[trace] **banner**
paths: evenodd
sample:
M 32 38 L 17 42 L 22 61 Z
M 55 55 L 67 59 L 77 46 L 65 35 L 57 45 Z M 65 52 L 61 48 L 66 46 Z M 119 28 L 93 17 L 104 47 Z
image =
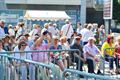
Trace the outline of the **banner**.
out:
M 113 7 L 113 0 L 104 0 L 103 15 L 103 18 L 106 19 L 112 19 Z

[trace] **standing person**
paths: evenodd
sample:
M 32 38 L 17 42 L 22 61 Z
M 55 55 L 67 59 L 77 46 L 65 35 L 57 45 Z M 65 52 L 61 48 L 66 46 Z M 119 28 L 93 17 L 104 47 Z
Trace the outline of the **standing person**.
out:
M 80 31 L 80 34 L 82 34 L 82 37 L 83 45 L 87 44 L 89 36 L 90 37 L 94 37 L 93 32 L 91 30 L 92 25 L 90 24 L 84 24 L 84 28 Z
M 98 31 L 99 31 L 100 41 L 101 41 L 100 44 L 103 44 L 104 43 L 106 39 L 105 26 L 103 25 L 101 25 Z
M 83 47 L 84 55 L 84 57 L 87 63 L 88 67 L 88 72 L 91 73 L 96 73 L 94 72 L 95 68 L 94 65 L 96 65 L 94 64 L 101 61 L 100 56 L 101 58 L 101 56 L 100 52 L 96 45 L 94 44 L 95 38 L 93 37 L 89 37 L 88 39 L 88 43 Z M 97 73 L 100 74 L 102 74 L 100 70 L 100 68 L 99 68 Z M 100 57 L 97 56 L 98 54 L 99 56 Z
M 49 25 L 50 24 L 46 23 L 45 22 L 44 27 L 41 31 L 41 35 L 44 35 L 42 34 L 46 31 L 48 31 Z
M 8 32 L 10 36 L 15 36 L 15 32 L 12 25 L 10 25 L 9 24 L 8 29 L 9 27 Z
M 67 36 L 67 40 L 70 45 L 70 43 L 71 37 L 73 33 L 74 33 L 73 28 L 69 20 L 64 21 L 66 22 L 66 24 L 62 26 L 61 33 L 62 36 Z
M 27 80 L 27 68 L 28 68 L 29 72 L 29 73 L 30 77 L 29 75 L 30 79 L 31 80 L 35 80 L 35 71 L 33 70 L 35 70 L 33 65 L 31 64 L 18 61 L 14 61 L 13 59 L 13 65 L 16 66 L 17 66 L 17 72 L 18 70 L 21 74 L 21 80 Z M 24 41 L 21 41 L 21 43 L 20 41 L 16 47 L 15 49 L 14 47 L 14 52 L 22 52 L 20 53 L 14 53 L 10 56 L 20 59 L 25 59 L 32 60 L 32 56 L 31 58 L 32 53 L 26 53 L 23 51 L 30 51 L 30 48 L 28 47 L 26 42 Z M 28 67 L 27 67 L 27 66 L 28 66 Z
M 82 26 L 80 22 L 77 22 L 77 34 L 80 34 L 80 32 L 82 28 Z
M 17 31 L 16 38 L 17 38 L 22 35 L 23 35 L 25 31 L 24 26 L 24 22 L 21 22 L 19 25 L 19 29 Z
M 33 29 L 29 34 L 32 39 L 35 35 L 36 34 L 38 34 L 40 37 L 41 33 L 41 26 L 36 24 L 33 25 Z
M 1 20 L 0 23 L 0 37 L 5 37 L 5 33 L 4 28 L 5 22 Z
M 59 36 L 59 30 L 57 28 L 57 24 L 55 22 L 54 24 L 50 23 L 49 24 L 48 32 L 51 33 L 52 36 Z

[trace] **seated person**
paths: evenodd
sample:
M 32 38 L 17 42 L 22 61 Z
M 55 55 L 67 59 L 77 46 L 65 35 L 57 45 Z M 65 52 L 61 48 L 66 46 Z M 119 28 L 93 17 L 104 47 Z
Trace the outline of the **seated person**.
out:
M 111 75 L 112 74 L 114 74 L 114 69 L 113 62 L 115 61 L 116 64 L 116 60 L 114 54 L 115 50 L 114 49 L 115 47 L 114 40 L 113 36 L 109 35 L 108 36 L 106 42 L 103 43 L 102 48 L 102 53 L 105 58 L 105 60 L 109 62 L 109 67 Z M 110 48 L 112 49 L 109 49 Z
M 88 67 L 88 73 L 96 73 L 94 72 L 95 70 L 95 65 L 94 67 L 95 63 L 97 63 L 101 61 L 100 59 L 101 55 L 99 54 L 100 52 L 96 45 L 94 44 L 95 38 L 93 37 L 89 37 L 88 39 L 88 43 L 83 47 L 84 57 L 87 63 Z M 100 70 L 100 68 L 99 66 L 97 74 L 102 74 Z M 98 55 L 99 55 L 99 56 L 98 57 Z
M 65 68 L 65 64 L 64 66 L 62 55 L 61 52 L 55 51 L 54 52 L 50 52 L 50 55 L 52 59 L 52 62 L 57 64 L 60 68 L 63 72 Z M 58 50 L 62 49 L 62 46 L 58 44 L 59 40 L 57 36 L 53 36 L 53 43 L 50 47 L 49 49 L 52 50 Z
M 75 63 L 77 64 L 77 70 L 83 71 L 82 67 L 84 62 L 85 62 L 83 55 L 83 48 L 80 43 L 81 39 L 81 37 L 77 35 L 74 40 L 74 42 L 71 46 L 70 48 L 73 49 L 79 49 L 80 50 L 80 54 L 78 51 L 72 51 L 71 54 L 72 61 L 73 63 L 75 59 Z M 79 63 L 80 60 L 80 65 Z

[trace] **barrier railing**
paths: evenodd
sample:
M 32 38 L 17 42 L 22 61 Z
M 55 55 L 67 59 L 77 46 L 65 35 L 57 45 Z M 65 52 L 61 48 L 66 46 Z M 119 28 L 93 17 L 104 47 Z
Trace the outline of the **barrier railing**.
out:
M 51 61 L 50 61 L 51 59 L 50 59 L 50 52 L 62 52 L 62 51 L 67 51 L 67 52 L 75 52 L 78 51 L 80 53 L 80 51 L 78 49 L 70 49 L 70 50 L 41 50 L 41 51 L 24 51 L 22 52 L 23 51 L 13 52 L 13 51 L 0 52 L 0 54 L 6 54 L 6 53 L 12 54 L 10 55 L 8 57 L 6 56 L 8 58 L 8 61 L 9 61 L 10 65 L 11 65 L 16 68 L 16 66 L 13 66 L 13 61 L 11 60 L 11 55 L 12 55 L 12 59 L 17 59 L 18 60 L 18 57 L 17 56 L 20 56 L 19 59 L 22 64 L 22 66 L 25 62 L 23 61 L 21 62 L 21 58 L 23 60 L 23 58 L 20 55 L 15 55 L 20 53 L 25 53 L 26 54 L 26 57 L 24 59 L 29 59 L 29 56 L 31 56 L 31 55 L 33 56 L 34 54 L 32 55 L 32 53 L 38 53 L 38 54 L 42 52 L 47 53 L 49 56 L 48 56 L 48 62 L 45 62 L 46 65 L 50 65 L 51 66 L 52 65 L 54 68 L 52 68 L 52 71 L 53 73 L 52 74 L 54 74 L 54 75 L 51 75 L 53 77 L 54 80 L 56 78 L 57 75 L 58 80 L 61 80 L 61 75 L 60 75 L 60 72 L 61 70 L 58 68 L 58 66 L 54 65 L 55 64 L 55 61 L 53 61 L 53 64 L 51 63 Z M 80 68 L 80 60 L 79 60 L 79 68 Z M 57 67 L 57 70 L 54 69 Z M 7 62 L 4 60 L 4 62 Z M 59 73 L 58 75 L 56 73 Z M 34 66 L 36 68 L 36 66 Z M 39 68 L 37 68 L 38 70 Z M 30 63 L 33 64 L 33 63 Z M 73 67 L 74 68 L 74 66 Z M 72 54 L 73 54 L 73 53 Z M 45 57 L 45 56 L 44 56 Z M 17 57 L 17 58 L 16 58 Z M 16 61 L 16 60 L 15 60 Z M 74 60 L 75 61 L 75 60 Z M 32 61 L 31 61 L 32 62 Z M 5 63 L 4 64 L 5 64 Z M 38 65 L 39 66 L 39 65 Z M 54 71 L 54 72 L 53 72 Z
M 62 79 L 63 80 L 81 80 L 80 77 L 83 76 L 84 78 L 84 80 L 116 80 L 118 79 L 112 78 L 109 76 L 105 76 L 93 74 L 80 71 L 77 70 L 67 69 L 63 72 Z M 66 73 L 69 73 L 69 76 L 67 78 L 63 75 Z M 74 76 L 75 76 L 75 77 L 74 78 Z M 76 78 L 76 76 L 77 76 L 77 77 Z
M 55 70 L 56 68 L 50 64 L 49 65 L 44 63 L 41 63 L 25 59 L 21 59 L 9 56 L 4 54 L 0 54 L 0 69 L 1 67 L 0 72 L 0 80 L 29 80 L 27 79 L 32 80 L 56 80 L 56 75 Z M 16 66 L 14 62 L 9 62 L 9 60 L 7 59 L 13 60 L 19 63 L 16 64 Z M 57 79 L 60 80 L 61 80 L 58 75 Z M 50 74 L 52 74 L 53 77 L 52 78 Z M 36 68 L 37 70 L 34 69 Z

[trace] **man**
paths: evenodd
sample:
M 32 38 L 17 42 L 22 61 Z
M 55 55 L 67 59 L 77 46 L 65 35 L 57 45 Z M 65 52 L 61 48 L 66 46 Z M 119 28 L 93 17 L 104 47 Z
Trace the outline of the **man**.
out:
M 74 62 L 74 59 L 77 65 L 77 70 L 83 71 L 82 66 L 83 66 L 83 62 L 85 62 L 84 57 L 83 57 L 83 47 L 80 45 L 81 37 L 78 35 L 75 37 L 74 43 L 71 45 L 71 47 L 70 47 L 71 49 L 79 49 L 80 50 L 80 53 L 78 51 L 72 51 L 72 53 L 71 53 L 72 62 Z M 79 60 L 80 60 L 80 64 L 79 64 Z M 80 65 L 80 66 L 79 66 Z
M 70 45 L 70 40 L 72 35 L 74 31 L 73 32 L 73 28 L 69 20 L 64 21 L 66 22 L 66 24 L 62 26 L 61 33 L 62 36 L 67 36 L 67 40 Z
M 80 31 L 80 34 L 82 34 L 82 37 L 83 45 L 87 44 L 88 39 L 89 37 L 93 37 L 94 35 L 92 31 L 90 31 L 90 30 L 92 26 L 91 24 L 84 24 L 84 28 Z
M 101 57 L 101 55 L 99 53 L 101 52 L 99 50 L 96 45 L 94 44 L 95 38 L 94 37 L 90 37 L 88 38 L 88 43 L 83 47 L 84 57 L 88 65 L 88 71 L 89 73 L 96 73 L 94 71 L 95 68 L 94 68 L 94 65 L 96 62 L 100 62 L 101 61 L 99 57 Z M 99 75 L 101 72 L 100 72 L 100 69 L 98 69 L 98 72 L 97 72 Z M 98 55 L 99 55 L 99 56 Z
M 5 23 L 2 19 L 0 22 L 0 36 L 1 38 L 5 37 L 5 33 L 4 28 Z

